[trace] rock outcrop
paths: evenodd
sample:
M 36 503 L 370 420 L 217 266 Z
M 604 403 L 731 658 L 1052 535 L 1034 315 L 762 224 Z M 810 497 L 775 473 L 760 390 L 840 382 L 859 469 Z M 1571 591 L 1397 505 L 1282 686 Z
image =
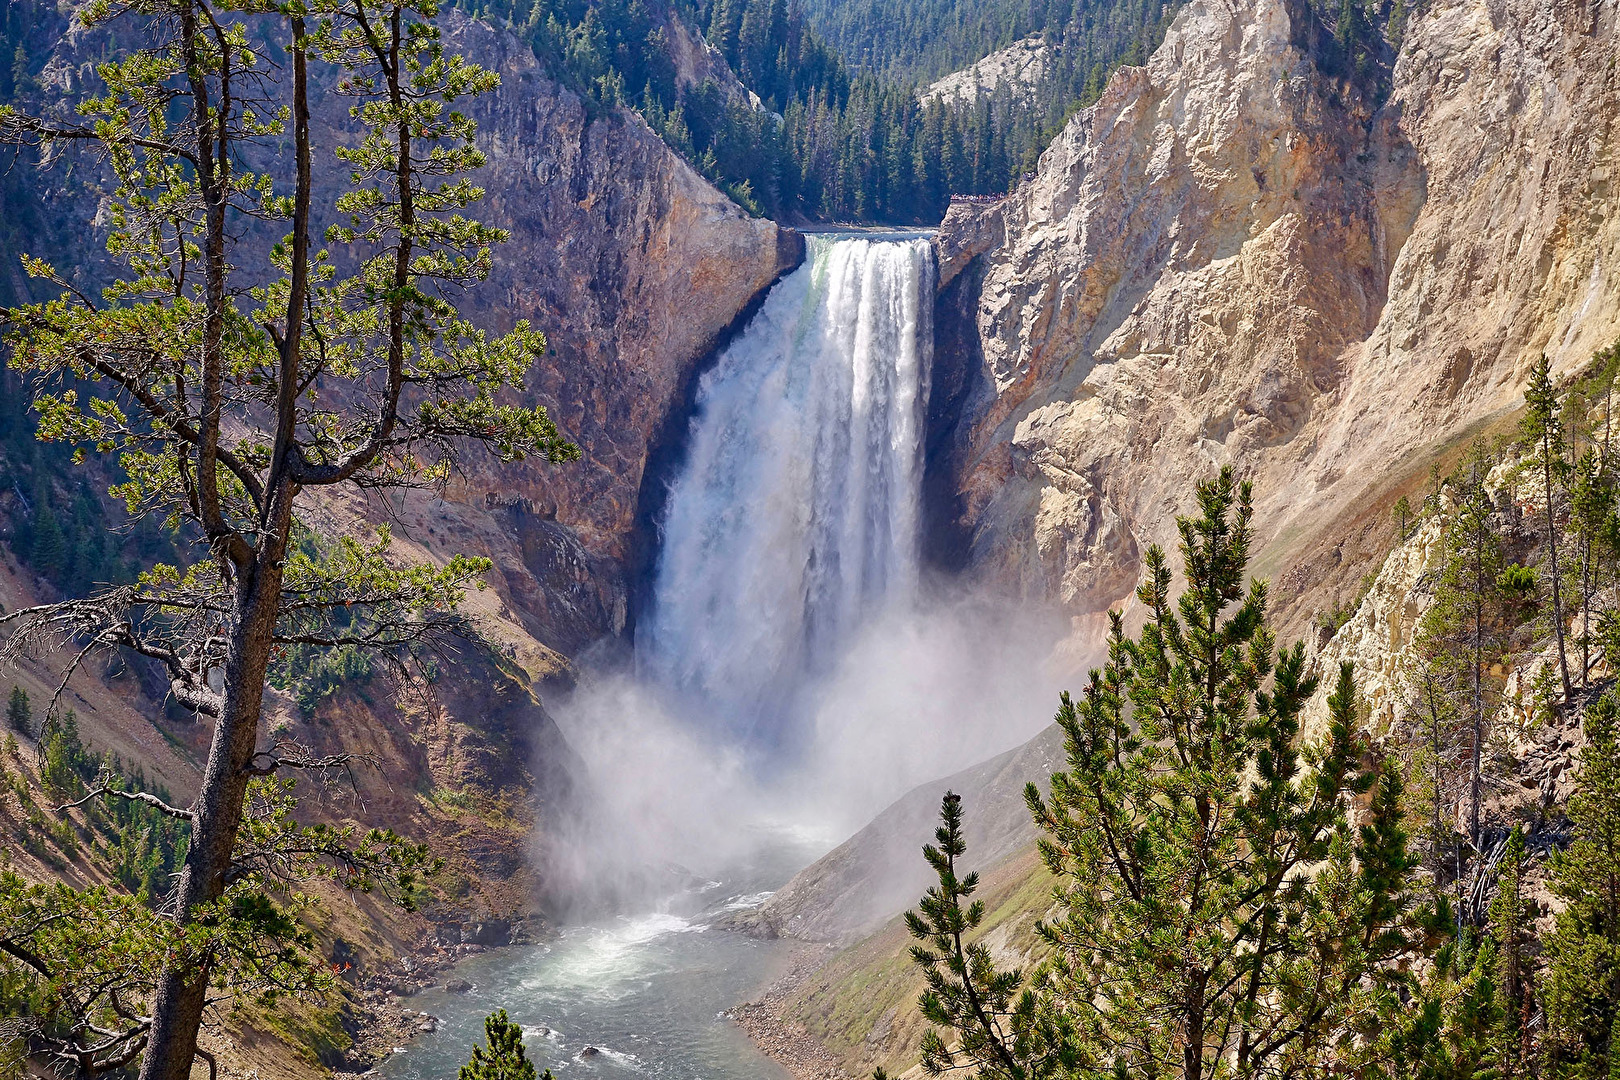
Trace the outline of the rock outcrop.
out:
M 1002 93 L 1017 103 L 1029 103 L 1052 65 L 1054 48 L 1040 35 L 1033 35 L 996 51 L 964 69 L 950 73 L 918 91 L 918 99 L 925 104 L 937 96 L 949 104 L 976 105 L 980 99 Z
M 1290 0 L 1196 0 L 1184 8 L 1147 66 L 1117 71 L 1101 101 L 1075 118 L 1043 157 L 1036 177 L 995 208 L 955 207 L 940 236 L 945 254 L 989 246 L 961 271 L 939 333 L 964 338 L 964 407 L 938 462 L 953 474 L 953 513 L 974 565 L 1022 593 L 1090 612 L 1128 598 L 1146 544 L 1169 542 L 1193 481 L 1230 462 L 1257 481 L 1263 569 L 1276 572 L 1308 552 L 1354 562 L 1324 537 L 1366 512 L 1423 463 L 1423 455 L 1516 403 L 1528 364 L 1543 350 L 1567 373 L 1620 333 L 1620 281 L 1613 278 L 1620 228 L 1609 193 L 1613 126 L 1620 113 L 1614 4 L 1581 0 L 1442 0 L 1411 19 L 1387 97 L 1323 69 L 1324 31 L 1304 5 Z M 951 309 L 971 322 L 950 326 Z
M 1309 650 L 1313 667 L 1322 674 L 1323 686 L 1305 709 L 1302 726 L 1307 738 L 1321 737 L 1328 729 L 1327 700 L 1340 664 L 1348 662 L 1354 665 L 1361 723 L 1372 733 L 1386 734 L 1395 718 L 1404 711 L 1410 691 L 1404 674 L 1410 669 L 1420 622 L 1433 601 L 1431 576 L 1442 555 L 1444 522 L 1439 515 L 1426 519 L 1392 551 L 1372 578 L 1354 611 L 1321 648 Z

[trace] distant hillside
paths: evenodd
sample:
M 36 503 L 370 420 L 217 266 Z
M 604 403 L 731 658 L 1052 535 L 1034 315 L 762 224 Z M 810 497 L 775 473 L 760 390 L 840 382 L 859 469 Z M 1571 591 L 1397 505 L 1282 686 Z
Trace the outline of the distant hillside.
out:
M 1083 81 L 1095 65 L 1105 72 L 1122 63 L 1142 63 L 1157 44 L 1168 17 L 1178 5 L 1170 0 L 804 0 L 803 9 L 811 25 L 853 65 L 899 82 L 924 83 L 968 66 L 1024 37 L 1043 34 L 1054 40 L 1073 37 L 1080 47 L 1076 67 Z

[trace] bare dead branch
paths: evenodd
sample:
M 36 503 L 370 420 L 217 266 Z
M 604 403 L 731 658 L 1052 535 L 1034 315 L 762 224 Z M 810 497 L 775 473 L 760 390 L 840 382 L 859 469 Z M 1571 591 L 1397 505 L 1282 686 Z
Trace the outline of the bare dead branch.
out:
M 173 807 L 150 793 L 142 792 L 128 792 L 103 785 L 91 790 L 80 799 L 54 807 L 52 812 L 59 813 L 76 808 L 95 799 L 111 796 L 148 805 L 169 816 L 185 820 L 193 820 L 195 815 L 192 810 Z
M 286 755 L 272 751 L 258 751 L 253 757 L 247 770 L 250 775 L 259 776 L 271 775 L 283 768 L 311 771 L 347 770 L 353 761 L 371 761 L 366 756 L 346 753 L 316 757 L 299 754 Z M 259 764 L 262 758 L 264 764 Z

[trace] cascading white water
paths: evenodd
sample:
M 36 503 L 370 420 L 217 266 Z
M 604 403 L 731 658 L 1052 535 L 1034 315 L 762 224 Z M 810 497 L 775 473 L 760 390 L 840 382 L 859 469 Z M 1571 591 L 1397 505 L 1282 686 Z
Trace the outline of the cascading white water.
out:
M 701 381 L 686 462 L 670 493 L 651 607 L 636 635 L 637 664 L 641 675 L 689 695 L 732 732 L 777 742 L 785 733 L 775 729 L 804 677 L 824 669 L 860 624 L 887 605 L 910 603 L 917 589 L 923 424 L 932 341 L 933 263 L 928 241 L 813 238 L 803 267 L 775 286 L 759 313 Z
M 1033 634 L 1025 603 L 1002 608 L 945 583 L 919 583 L 920 498 L 934 270 L 926 241 L 813 238 L 807 265 L 780 283 L 700 385 L 686 461 L 669 494 L 651 604 L 638 621 L 635 671 L 585 669 L 576 691 L 554 707 L 586 770 L 577 813 L 550 816 L 546 881 L 591 918 L 544 945 L 485 954 L 467 961 L 468 993 L 427 990 L 420 1001 L 446 1022 L 381 1067 L 395 1079 L 449 1077 L 497 1006 L 528 1028 L 532 1059 L 565 1075 L 611 1078 L 629 1069 L 674 1080 L 789 1080 L 719 1012 L 786 970 L 789 954 L 710 921 L 750 906 L 903 792 L 998 753 L 1046 724 L 1054 691 L 1040 664 L 1065 621 Z M 596 907 L 637 905 L 609 916 Z

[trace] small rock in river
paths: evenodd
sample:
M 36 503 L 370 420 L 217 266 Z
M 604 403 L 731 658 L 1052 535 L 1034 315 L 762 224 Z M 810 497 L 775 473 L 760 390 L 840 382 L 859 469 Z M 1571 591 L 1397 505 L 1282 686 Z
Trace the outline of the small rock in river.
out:
M 470 992 L 472 988 L 472 984 L 466 980 L 457 978 L 447 981 L 445 985 L 446 990 L 453 993 L 466 993 Z

